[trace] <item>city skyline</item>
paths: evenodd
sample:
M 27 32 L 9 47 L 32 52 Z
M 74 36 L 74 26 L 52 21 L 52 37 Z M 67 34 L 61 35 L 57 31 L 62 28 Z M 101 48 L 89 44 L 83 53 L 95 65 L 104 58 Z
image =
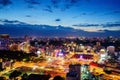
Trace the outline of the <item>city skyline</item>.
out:
M 18 1 L 10 0 L 0 0 L 0 24 L 4 25 L 7 24 L 21 24 L 26 23 L 32 25 L 43 25 L 58 26 L 60 25 L 66 28 L 67 27 L 68 27 L 85 31 L 90 32 L 98 32 L 106 30 L 115 31 L 119 31 L 120 29 L 120 1 L 118 0 L 16 0 Z

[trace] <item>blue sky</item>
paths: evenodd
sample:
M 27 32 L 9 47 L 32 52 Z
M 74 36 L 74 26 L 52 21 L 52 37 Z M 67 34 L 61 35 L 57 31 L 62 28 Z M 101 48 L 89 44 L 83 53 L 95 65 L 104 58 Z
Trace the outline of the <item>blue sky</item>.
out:
M 120 30 L 120 0 L 0 0 L 0 20 L 8 20 L 12 21 L 16 20 L 27 23 L 32 24 L 42 24 L 55 26 L 60 25 L 77 29 L 81 29 L 87 31 L 93 31 L 106 30 Z M 2 22 L 0 22 L 0 23 L 4 23 Z

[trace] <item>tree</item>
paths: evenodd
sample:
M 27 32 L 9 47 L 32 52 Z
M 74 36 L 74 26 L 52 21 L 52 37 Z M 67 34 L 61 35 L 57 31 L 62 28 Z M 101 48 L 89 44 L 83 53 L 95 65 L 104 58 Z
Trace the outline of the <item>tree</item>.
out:
M 27 80 L 28 76 L 27 72 L 26 74 L 25 72 L 22 76 L 22 80 Z
M 65 80 L 63 77 L 59 76 L 55 76 L 53 80 Z
M 9 78 L 12 79 L 14 79 L 20 75 L 22 74 L 22 72 L 15 70 L 10 74 Z

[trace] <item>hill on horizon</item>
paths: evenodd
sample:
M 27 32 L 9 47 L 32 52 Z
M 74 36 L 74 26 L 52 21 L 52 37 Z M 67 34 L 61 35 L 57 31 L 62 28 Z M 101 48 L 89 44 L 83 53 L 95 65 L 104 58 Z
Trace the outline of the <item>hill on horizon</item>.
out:
M 35 25 L 23 23 L 18 23 L 20 24 L 0 24 L 0 34 L 8 34 L 14 37 L 16 36 L 20 37 L 21 36 L 27 35 L 34 36 L 40 36 L 53 37 L 57 37 L 55 36 L 60 37 L 64 37 L 75 36 L 75 37 L 79 36 L 94 37 L 104 37 L 111 36 L 118 37 L 120 36 L 119 32 L 120 34 L 120 30 L 116 31 L 105 30 L 101 30 L 97 32 L 88 32 L 83 30 L 71 28 L 72 27 L 59 26 L 61 25 L 57 26 L 43 25 Z

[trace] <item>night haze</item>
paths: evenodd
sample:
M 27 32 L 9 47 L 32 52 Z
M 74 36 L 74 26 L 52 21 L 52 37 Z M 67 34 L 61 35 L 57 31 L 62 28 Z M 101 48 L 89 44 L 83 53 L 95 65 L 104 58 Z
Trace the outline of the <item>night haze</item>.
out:
M 52 33 L 54 35 L 56 31 L 54 30 L 58 30 L 57 34 L 60 34 L 54 36 L 63 36 L 59 31 L 60 31 L 66 34 L 66 33 L 69 34 L 64 36 L 77 36 L 78 36 L 82 34 L 84 36 L 99 36 L 105 34 L 104 36 L 119 36 L 120 28 L 120 0 L 0 0 L 0 34 L 4 33 L 9 34 L 12 36 L 22 36 L 26 34 L 23 34 L 19 35 L 19 31 L 11 32 L 10 28 L 14 30 L 18 30 L 24 26 L 23 31 L 24 32 L 28 31 L 28 33 L 28 36 L 29 35 L 33 35 L 31 34 L 29 34 L 30 33 L 32 33 L 32 29 L 33 31 L 33 33 L 34 36 L 39 36 L 37 35 L 44 36 L 49 36 L 49 32 L 51 37 Z M 43 29 L 41 33 L 39 30 L 39 28 L 36 32 L 36 27 L 45 28 L 45 30 Z M 68 28 L 70 28 L 73 30 L 68 30 Z M 59 26 L 62 26 L 62 30 L 60 29 L 61 27 Z M 85 35 L 89 33 L 91 34 L 89 35 Z M 52 29 L 49 29 L 49 25 L 50 27 Z M 30 30 L 25 30 L 28 29 Z M 43 34 L 46 33 L 45 35 Z M 12 35 L 15 34 L 17 35 Z M 47 34 L 46 32 L 47 30 Z

